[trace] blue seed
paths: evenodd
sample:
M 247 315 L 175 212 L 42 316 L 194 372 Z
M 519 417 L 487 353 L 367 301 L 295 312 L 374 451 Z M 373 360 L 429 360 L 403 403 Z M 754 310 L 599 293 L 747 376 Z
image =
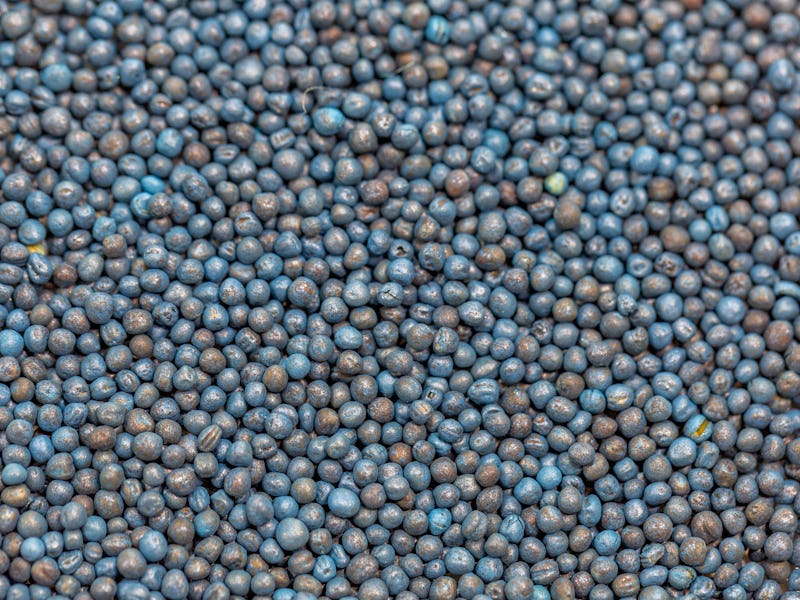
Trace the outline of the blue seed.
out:
M 327 136 L 336 135 L 342 128 L 345 122 L 345 118 L 341 111 L 335 108 L 329 107 L 324 107 L 317 110 L 313 113 L 313 121 L 315 129 L 322 135 Z

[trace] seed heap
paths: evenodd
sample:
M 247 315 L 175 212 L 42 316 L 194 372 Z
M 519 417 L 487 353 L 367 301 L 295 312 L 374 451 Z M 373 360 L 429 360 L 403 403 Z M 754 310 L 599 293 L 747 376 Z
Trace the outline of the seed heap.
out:
M 800 3 L 796 0 L 426 0 L 33 0 L 0 4 L 0 597 L 9 600 L 314 600 L 541 600 L 800 599 L 800 226 Z

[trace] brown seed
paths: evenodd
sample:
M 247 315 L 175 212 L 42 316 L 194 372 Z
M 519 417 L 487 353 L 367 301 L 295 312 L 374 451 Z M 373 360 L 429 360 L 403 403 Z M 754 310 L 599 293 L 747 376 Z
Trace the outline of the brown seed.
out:
M 203 430 L 198 437 L 198 449 L 202 452 L 209 452 L 213 450 L 220 441 L 222 434 L 221 428 L 217 425 L 213 424 Z
M 206 578 L 210 574 L 211 568 L 210 563 L 203 558 L 195 556 L 191 556 L 184 567 L 184 571 L 189 581 L 198 581 Z
M 466 171 L 459 169 L 454 169 L 445 177 L 445 190 L 451 198 L 458 198 L 466 194 L 469 189 L 469 179 Z
M 768 349 L 780 352 L 786 351 L 793 339 L 794 333 L 790 322 L 778 320 L 768 324 L 764 333 L 764 339 Z
M 723 529 L 722 522 L 715 512 L 707 511 L 703 511 L 694 516 L 691 521 L 690 528 L 694 534 L 708 544 L 719 541 L 722 537 Z
M 378 180 L 370 180 L 372 181 L 365 182 L 359 186 L 359 193 L 362 200 L 367 204 L 371 206 L 380 206 L 388 199 L 389 195 L 388 187 L 385 182 Z
M 768 26 L 772 16 L 772 12 L 767 4 L 755 3 L 751 3 L 746 6 L 742 12 L 742 15 L 746 25 L 750 28 L 757 29 L 766 29 Z
M 158 67 L 165 67 L 169 65 L 176 52 L 167 44 L 159 41 L 148 48 L 146 56 L 147 62 L 152 65 Z
M 456 580 L 448 576 L 443 576 L 433 581 L 428 596 L 432 600 L 453 600 L 456 598 L 457 588 Z
M 368 413 L 371 419 L 382 424 L 390 422 L 394 417 L 394 406 L 391 400 L 384 397 L 380 397 L 371 402 L 368 407 Z
M 361 490 L 360 496 L 362 503 L 366 508 L 376 510 L 382 507 L 386 502 L 386 495 L 382 485 L 377 483 L 370 483 Z
M 438 56 L 431 56 L 424 59 L 424 65 L 428 73 L 429 78 L 432 80 L 439 80 L 447 77 L 449 70 L 449 65 L 444 57 Z
M 306 504 L 314 502 L 316 490 L 314 481 L 307 477 L 301 477 L 294 481 L 291 486 L 291 496 L 301 504 Z
M 137 358 L 146 358 L 152 356 L 153 346 L 153 341 L 145 334 L 142 334 L 133 336 L 128 344 L 132 353 Z
M 700 566 L 704 561 L 708 552 L 706 544 L 703 540 L 697 537 L 688 537 L 680 544 L 680 558 L 687 566 Z
M 345 574 L 348 580 L 353 584 L 358 585 L 375 576 L 379 569 L 379 565 L 376 559 L 368 552 L 363 552 L 352 558 L 345 570 Z
M 13 485 L 6 488 L 0 493 L 0 502 L 9 506 L 16 508 L 21 508 L 27 505 L 30 500 L 31 492 L 25 484 L 18 485 Z
M 306 574 L 301 574 L 294 578 L 293 589 L 298 592 L 304 592 L 316 597 L 322 597 L 323 588 L 323 584 L 310 575 Z
M 198 142 L 192 142 L 187 144 L 183 151 L 183 157 L 185 162 L 191 166 L 198 168 L 203 166 L 211 160 L 211 154 L 208 148 L 204 145 Z
M 21 371 L 19 363 L 15 357 L 8 356 L 0 358 L 0 382 L 7 383 L 15 381 L 20 375 Z
M 556 204 L 553 216 L 558 226 L 562 229 L 574 229 L 580 223 L 581 211 L 580 206 L 572 200 L 568 199 L 560 199 Z
M 773 513 L 773 500 L 770 498 L 757 498 L 746 507 L 744 511 L 748 521 L 753 525 L 757 527 L 761 527 L 767 524 Z
M 769 561 L 765 561 L 765 572 L 767 577 L 775 581 L 788 581 L 788 578 L 794 568 L 791 562 L 787 561 L 775 562 Z
M 31 566 L 29 562 L 20 557 L 16 557 L 11 561 L 8 572 L 8 576 L 13 582 L 24 583 L 29 579 L 31 572 Z
M 224 485 L 225 492 L 236 498 L 242 497 L 249 492 L 252 484 L 249 471 L 240 467 L 232 470 L 225 478 Z M 194 490 L 196 483 L 195 479 L 195 485 L 192 485 L 189 493 Z M 189 489 L 188 484 L 185 489 Z
M 413 460 L 413 456 L 411 448 L 409 445 L 402 442 L 398 442 L 389 447 L 389 460 L 394 463 L 399 465 L 404 466 Z
M 647 540 L 652 542 L 661 543 L 665 542 L 671 537 L 673 526 L 668 516 L 659 513 L 655 513 L 646 519 L 642 527 L 644 533 Z
M 422 2 L 414 2 L 406 7 L 403 13 L 403 22 L 410 27 L 416 29 L 421 29 L 425 27 L 430 17 L 430 10 L 426 4 Z
M 501 268 L 506 263 L 506 254 L 500 246 L 495 244 L 489 244 L 479 250 L 475 257 L 475 264 L 484 271 L 493 271 Z
M 180 424 L 170 419 L 165 419 L 157 423 L 155 429 L 155 433 L 161 437 L 165 444 L 178 444 L 182 436 L 182 428 Z
M 666 250 L 679 253 L 683 251 L 691 241 L 688 231 L 684 228 L 676 225 L 668 225 L 661 231 L 660 238 Z
M 96 514 L 106 519 L 121 516 L 124 509 L 124 505 L 121 497 L 118 493 L 104 490 L 100 490 L 94 497 L 94 508 Z
M 177 544 L 184 545 L 191 543 L 194 537 L 195 533 L 194 525 L 190 521 L 183 517 L 178 517 L 170 523 L 167 532 L 168 538 Z
M 771 319 L 767 312 L 759 310 L 749 310 L 746 314 L 742 324 L 744 330 L 749 333 L 762 333 L 768 325 Z
M 86 443 L 89 448 L 95 450 L 110 450 L 114 447 L 116 440 L 116 433 L 113 427 L 104 425 L 102 426 L 94 427 L 86 436 Z
M 167 488 L 178 496 L 183 497 L 188 496 L 196 488 L 198 483 L 197 478 L 194 472 L 191 468 L 182 468 L 174 470 L 167 475 L 166 482 Z
M 216 536 L 212 536 L 198 542 L 195 547 L 195 555 L 200 556 L 211 563 L 215 563 L 218 559 L 222 551 L 224 544 L 220 538 Z
M 263 382 L 269 391 L 275 393 L 282 392 L 286 387 L 288 383 L 288 376 L 286 370 L 282 367 L 277 365 L 273 365 L 268 368 L 263 377 Z

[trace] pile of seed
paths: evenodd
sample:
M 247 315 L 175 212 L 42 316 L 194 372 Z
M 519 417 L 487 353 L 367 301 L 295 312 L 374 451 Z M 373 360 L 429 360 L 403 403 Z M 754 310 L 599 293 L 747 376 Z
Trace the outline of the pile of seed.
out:
M 58 0 L 0 1 L 0 597 L 9 600 L 345 600 L 800 599 L 800 130 L 800 2 L 794 0 Z

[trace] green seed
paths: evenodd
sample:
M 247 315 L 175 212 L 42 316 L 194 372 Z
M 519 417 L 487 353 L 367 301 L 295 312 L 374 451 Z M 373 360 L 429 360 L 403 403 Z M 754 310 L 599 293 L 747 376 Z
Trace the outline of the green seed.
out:
M 560 195 L 565 191 L 567 184 L 567 177 L 561 172 L 556 172 L 547 176 L 544 183 L 545 189 L 551 194 L 556 196 Z

